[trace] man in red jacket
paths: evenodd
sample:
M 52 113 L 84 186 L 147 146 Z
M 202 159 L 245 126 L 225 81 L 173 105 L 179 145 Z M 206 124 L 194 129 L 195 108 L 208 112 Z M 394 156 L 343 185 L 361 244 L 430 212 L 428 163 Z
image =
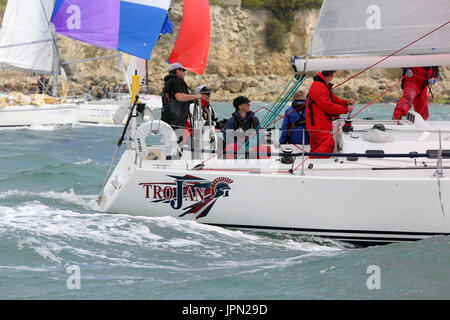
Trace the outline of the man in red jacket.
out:
M 430 87 L 436 83 L 439 73 L 438 66 L 434 67 L 420 67 L 404 68 L 404 75 L 408 76 L 402 81 L 403 95 L 402 97 L 398 102 L 394 110 L 393 116 L 392 120 L 399 120 L 408 113 L 408 112 L 414 104 L 414 110 L 421 115 L 424 120 L 427 120 L 429 115 L 428 106 L 428 87 Z
M 345 114 L 354 110 L 354 99 L 344 100 L 336 96 L 332 91 L 332 86 L 331 82 L 334 76 L 335 71 L 324 71 L 318 73 L 313 79 L 314 81 L 310 88 L 307 101 L 306 116 L 307 129 L 310 135 L 310 140 L 311 152 L 320 153 L 331 153 L 334 151 L 335 143 L 331 132 L 333 128 L 331 122 L 341 114 Z

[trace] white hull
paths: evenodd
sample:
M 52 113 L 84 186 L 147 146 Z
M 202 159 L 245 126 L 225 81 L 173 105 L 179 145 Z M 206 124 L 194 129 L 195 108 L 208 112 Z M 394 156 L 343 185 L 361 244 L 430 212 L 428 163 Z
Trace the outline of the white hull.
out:
M 313 169 L 305 168 L 302 176 L 300 168 L 292 174 L 287 172 L 292 166 L 279 163 L 279 158 L 274 156 L 265 160 L 218 160 L 206 161 L 203 170 L 186 170 L 201 162 L 192 160 L 139 160 L 134 150 L 127 149 L 108 181 L 101 197 L 100 208 L 106 212 L 146 216 L 172 216 L 218 226 L 245 229 L 295 233 L 328 237 L 353 242 L 381 243 L 414 240 L 436 235 L 450 235 L 450 168 L 450 160 L 443 159 L 443 177 L 435 177 L 436 159 L 370 159 L 360 158 L 356 161 L 329 159 L 309 159 L 305 165 L 313 164 Z M 202 191 L 185 193 L 181 207 L 176 193 L 177 180 L 187 175 L 194 176 L 185 181 L 185 188 L 195 182 L 210 183 L 223 180 L 228 187 L 226 196 L 219 196 L 204 216 L 202 210 L 184 215 L 190 205 L 203 206 Z M 408 126 L 399 126 L 400 141 L 384 143 L 387 152 L 404 152 L 411 144 L 402 144 L 401 138 L 406 134 L 416 140 L 413 151 L 421 153 L 438 146 L 435 142 L 436 132 L 419 130 L 413 127 L 407 132 Z M 345 153 L 379 149 L 380 143 L 360 143 L 357 151 L 357 139 L 344 133 L 342 137 Z M 443 139 L 450 134 L 448 130 L 443 133 L 442 149 L 450 149 L 450 142 Z M 296 166 L 302 161 L 297 157 Z
M 86 103 L 84 104 L 80 104 L 77 113 L 77 122 L 87 124 L 98 124 L 100 123 L 105 124 L 109 124 L 114 125 L 113 117 L 116 111 L 120 104 L 100 104 Z
M 65 104 L 63 105 L 50 105 L 36 106 L 32 105 L 24 106 L 7 106 L 0 109 L 0 127 L 17 127 L 47 125 L 71 125 L 77 122 L 77 114 L 78 106 L 74 104 Z
M 112 118 L 120 105 L 120 101 L 109 100 L 104 102 L 94 103 L 86 103 L 76 104 L 72 103 L 66 104 L 51 104 L 39 106 L 29 105 L 7 106 L 0 109 L 0 127 L 22 127 L 40 125 L 38 126 L 53 125 L 71 125 L 79 123 L 84 124 L 99 124 L 116 125 Z M 144 96 L 145 99 L 140 100 L 145 103 L 153 110 L 161 108 L 161 98 L 157 96 Z
M 210 181 L 220 177 L 225 177 L 231 179 L 229 196 L 218 199 L 207 216 L 196 219 L 196 214 L 189 214 L 183 217 L 203 223 L 226 227 L 287 232 L 328 237 L 351 241 L 391 242 L 396 241 L 421 239 L 427 236 L 442 234 L 450 234 L 450 218 L 441 211 L 438 186 L 436 179 L 431 177 L 432 171 L 428 170 L 428 177 L 420 178 L 367 178 L 355 177 L 351 174 L 337 178 L 291 175 L 249 174 L 233 172 L 211 172 L 141 168 L 134 170 L 119 190 L 112 193 L 105 201 L 103 209 L 112 213 L 125 213 L 144 216 L 170 216 L 177 217 L 183 213 L 183 208 L 194 203 L 185 199 L 185 203 L 181 209 L 173 209 L 169 203 L 152 203 L 153 189 L 150 190 L 150 198 L 146 197 L 146 188 L 139 184 L 170 182 L 175 180 L 169 176 L 182 176 L 188 174 Z M 440 181 L 442 194 L 450 194 L 450 179 L 446 178 Z M 443 207 L 450 209 L 450 197 L 444 197 Z

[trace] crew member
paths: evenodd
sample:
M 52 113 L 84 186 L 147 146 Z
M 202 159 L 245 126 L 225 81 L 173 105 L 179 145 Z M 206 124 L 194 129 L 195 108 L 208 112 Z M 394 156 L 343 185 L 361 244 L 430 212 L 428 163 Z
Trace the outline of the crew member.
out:
M 280 139 L 279 140 L 280 144 L 303 144 L 303 131 L 305 131 L 304 135 L 305 139 L 304 143 L 309 145 L 309 135 L 306 129 L 306 103 L 304 91 L 300 90 L 294 94 L 292 103 L 291 107 L 287 108 L 285 112 L 285 116 L 283 120 Z
M 213 108 L 210 103 L 211 90 L 208 87 L 204 86 L 200 86 L 196 88 L 195 93 L 200 93 L 201 95 L 202 117 L 205 121 L 205 125 L 209 125 L 209 113 L 211 110 L 211 117 L 212 125 L 215 125 L 214 124 L 218 119 Z
M 190 94 L 188 85 L 184 80 L 186 69 L 179 63 L 174 63 L 168 66 L 168 70 L 169 74 L 164 78 L 164 82 L 165 82 L 162 93 L 162 108 L 161 119 L 171 125 L 174 130 L 181 128 L 185 128 L 187 124 L 189 113 L 189 106 L 192 100 L 201 99 L 201 94 L 196 94 L 194 95 Z
M 246 131 L 250 129 L 256 129 L 259 125 L 259 120 L 256 116 L 250 109 L 250 101 L 247 97 L 243 96 L 239 96 L 233 100 L 233 104 L 235 111 L 232 115 L 232 117 L 228 119 L 224 126 L 222 130 L 225 142 L 226 140 L 226 134 L 227 130 L 237 130 Z
M 312 79 L 314 80 L 310 88 L 307 100 L 306 115 L 307 130 L 309 131 L 311 148 L 309 152 L 320 153 L 331 153 L 334 151 L 335 143 L 331 132 L 333 128 L 332 121 L 338 118 L 340 114 L 345 114 L 354 110 L 354 100 L 350 98 L 348 101 L 337 97 L 332 91 L 333 84 L 331 82 L 334 76 L 335 71 L 324 71 L 319 73 Z
M 420 114 L 424 120 L 427 120 L 429 116 L 428 103 L 428 92 L 427 88 L 429 88 L 431 93 L 431 86 L 435 84 L 439 75 L 439 68 L 436 66 L 432 67 L 421 67 L 403 68 L 403 76 L 408 76 L 402 80 L 403 97 L 398 102 L 393 113 L 393 120 L 399 120 L 408 113 L 412 106 L 414 106 L 414 111 Z

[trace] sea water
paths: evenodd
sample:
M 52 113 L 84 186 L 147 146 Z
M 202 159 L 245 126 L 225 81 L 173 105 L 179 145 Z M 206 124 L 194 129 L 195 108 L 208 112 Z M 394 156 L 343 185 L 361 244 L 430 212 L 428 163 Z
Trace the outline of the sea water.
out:
M 152 218 L 103 213 L 99 211 L 96 201 L 122 128 L 111 126 L 77 126 L 70 127 L 37 127 L 1 130 L 0 151 L 0 299 L 352 299 L 450 299 L 450 272 L 449 237 L 433 237 L 421 241 L 363 248 L 328 239 L 259 232 L 239 231 L 204 225 L 171 217 Z M 390 119 L 394 105 L 370 105 L 357 118 Z M 434 105 L 430 107 L 430 120 L 450 120 L 450 106 Z M 229 117 L 233 109 L 231 103 L 214 103 L 219 118 Z M 253 111 L 263 104 L 252 104 Z

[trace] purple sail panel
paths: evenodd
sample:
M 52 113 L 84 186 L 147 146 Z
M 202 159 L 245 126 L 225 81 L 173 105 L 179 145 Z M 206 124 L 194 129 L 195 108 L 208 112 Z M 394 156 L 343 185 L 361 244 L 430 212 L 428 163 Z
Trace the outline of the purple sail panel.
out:
M 57 32 L 73 39 L 89 43 L 99 47 L 111 49 L 117 49 L 118 41 L 120 18 L 120 0 L 64 0 L 57 0 L 53 14 L 52 21 Z

